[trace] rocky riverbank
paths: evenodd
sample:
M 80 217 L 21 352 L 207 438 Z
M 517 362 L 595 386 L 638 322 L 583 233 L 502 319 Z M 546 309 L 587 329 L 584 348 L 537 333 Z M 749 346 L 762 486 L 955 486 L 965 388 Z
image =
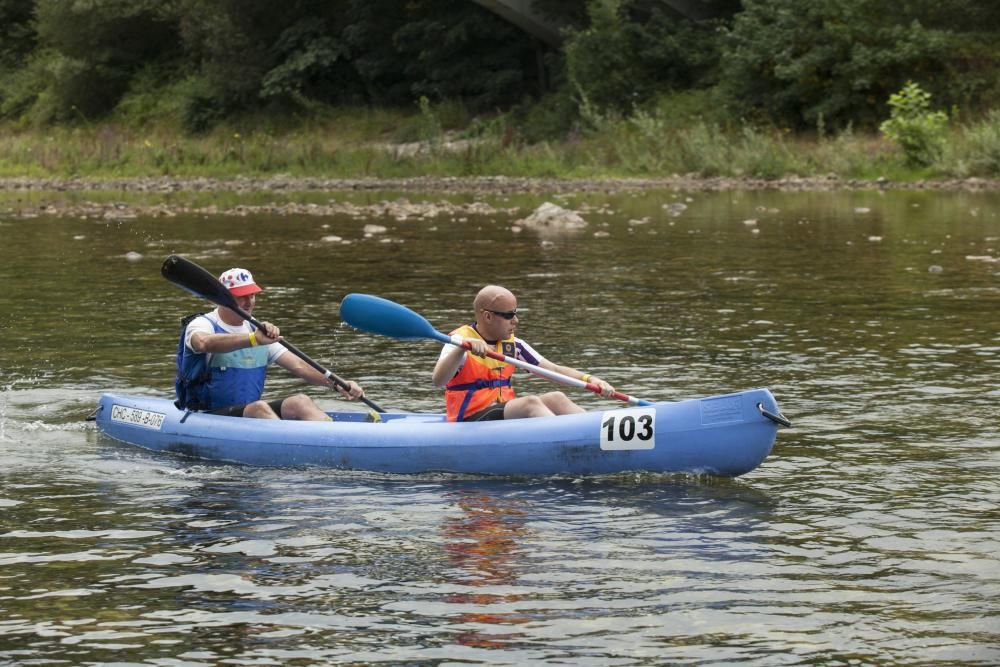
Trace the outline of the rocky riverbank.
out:
M 432 177 L 389 179 L 331 179 L 279 176 L 224 179 L 202 178 L 175 178 L 166 176 L 106 180 L 74 179 L 0 178 L 0 214 L 16 218 L 52 216 L 92 219 L 127 219 L 141 217 L 172 217 L 178 215 L 300 215 L 323 216 L 345 215 L 360 218 L 386 216 L 397 220 L 433 218 L 442 215 L 457 217 L 503 213 L 513 216 L 526 212 L 513 208 L 501 208 L 485 202 L 413 201 L 401 197 L 362 205 L 332 197 L 323 203 L 294 201 L 294 193 L 341 193 L 357 191 L 396 193 L 465 193 L 474 195 L 537 194 L 567 195 L 572 193 L 653 190 L 684 192 L 768 190 L 789 191 L 883 190 L 896 189 L 979 192 L 1000 191 L 1000 180 L 974 179 L 896 183 L 883 179 L 872 181 L 843 180 L 836 178 L 789 178 L 777 180 L 678 177 L 659 179 L 540 179 L 497 177 Z M 178 201 L 159 201 L 157 195 L 183 193 L 276 194 L 284 201 L 264 204 L 241 203 L 230 198 L 230 203 L 189 204 Z M 129 194 L 128 201 L 108 201 L 107 193 Z M 86 200 L 87 192 L 103 193 L 99 201 Z M 150 202 L 142 201 L 144 193 L 150 195 Z
M 371 191 L 481 193 L 485 194 L 603 192 L 656 189 L 690 191 L 751 190 L 812 191 L 891 189 L 959 191 L 1000 191 L 1000 179 L 974 178 L 894 182 L 884 178 L 873 180 L 842 179 L 833 175 L 824 177 L 789 177 L 771 180 L 748 178 L 678 176 L 659 178 L 566 179 L 506 177 L 447 177 L 332 179 L 277 175 L 264 177 L 243 177 L 220 179 L 204 177 L 182 178 L 166 176 L 108 179 L 0 177 L 0 192 L 35 191 L 116 191 L 140 193 L 201 192 L 248 192 Z

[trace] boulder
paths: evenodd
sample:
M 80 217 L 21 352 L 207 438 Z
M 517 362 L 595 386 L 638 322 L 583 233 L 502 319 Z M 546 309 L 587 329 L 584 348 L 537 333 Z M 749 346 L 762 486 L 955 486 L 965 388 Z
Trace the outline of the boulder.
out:
M 529 216 L 517 222 L 528 228 L 540 231 L 558 232 L 580 230 L 588 225 L 576 212 L 546 201 L 541 205 Z

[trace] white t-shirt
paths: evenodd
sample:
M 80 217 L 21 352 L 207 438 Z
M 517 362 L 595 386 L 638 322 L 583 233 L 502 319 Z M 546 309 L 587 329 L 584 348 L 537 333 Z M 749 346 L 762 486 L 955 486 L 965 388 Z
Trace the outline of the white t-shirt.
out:
M 192 320 L 187 327 L 185 335 L 185 345 L 191 350 L 191 337 L 196 332 L 201 332 L 207 334 L 215 334 L 216 330 L 212 327 L 212 322 L 217 323 L 220 328 L 227 333 L 249 333 L 254 330 L 253 326 L 245 321 L 237 326 L 231 326 L 221 320 L 217 309 Z M 288 350 L 279 343 L 267 344 L 268 364 L 273 363 Z

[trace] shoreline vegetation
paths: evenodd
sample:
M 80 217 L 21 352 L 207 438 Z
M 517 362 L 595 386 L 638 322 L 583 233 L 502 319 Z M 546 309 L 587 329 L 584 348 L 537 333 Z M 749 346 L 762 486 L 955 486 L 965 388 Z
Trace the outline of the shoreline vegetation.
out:
M 444 109 L 425 106 L 418 112 L 359 109 L 328 110 L 333 116 L 277 131 L 251 119 L 193 136 L 165 122 L 139 125 L 111 122 L 74 126 L 24 128 L 15 124 L 0 124 L 0 192 L 114 190 L 130 192 L 384 190 L 506 193 L 642 189 L 709 190 L 754 189 L 791 190 L 881 189 L 1000 190 L 1000 110 L 947 130 L 932 161 L 916 166 L 897 142 L 875 132 L 801 133 L 672 117 L 668 108 L 627 117 L 607 118 L 555 141 L 522 142 L 501 117 L 490 123 L 467 117 L 447 124 Z
M 818 190 L 884 188 L 994 191 L 1000 178 L 1000 89 L 999 4 L 948 0 L 887 5 L 877 0 L 719 0 L 710 17 L 695 19 L 659 4 L 632 0 L 533 0 L 532 7 L 560 30 L 558 39 L 546 44 L 478 3 L 354 0 L 286 5 L 191 0 L 156 2 L 18 0 L 0 4 L 0 194 L 26 190 L 226 191 L 365 190 L 507 193 L 637 189 L 712 190 L 739 189 Z
M 284 4 L 186 0 L 167 2 L 0 0 L 0 195 L 19 190 L 231 191 L 316 189 L 525 192 L 654 188 L 693 190 L 895 188 L 995 190 L 1000 174 L 1000 4 L 954 0 L 887 4 L 879 0 L 718 0 L 710 16 L 694 19 L 663 4 L 631 0 L 533 0 L 534 9 L 562 30 L 547 44 L 477 3 L 346 0 Z

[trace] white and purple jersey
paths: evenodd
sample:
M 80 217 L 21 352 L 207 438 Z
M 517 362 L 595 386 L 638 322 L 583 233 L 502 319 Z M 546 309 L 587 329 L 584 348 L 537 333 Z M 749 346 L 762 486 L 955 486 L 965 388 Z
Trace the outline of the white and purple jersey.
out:
M 512 354 L 505 350 L 505 355 L 521 360 L 536 366 L 541 364 L 546 359 L 526 342 L 519 338 L 514 337 L 514 353 Z M 444 345 L 439 356 L 439 360 L 454 349 L 454 345 Z M 464 355 L 456 370 L 456 374 L 460 371 L 464 364 L 466 358 Z

